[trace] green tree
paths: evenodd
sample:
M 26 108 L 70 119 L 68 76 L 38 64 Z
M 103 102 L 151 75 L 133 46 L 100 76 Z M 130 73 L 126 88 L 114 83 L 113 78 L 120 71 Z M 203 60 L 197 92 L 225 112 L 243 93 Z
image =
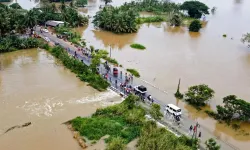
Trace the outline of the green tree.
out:
M 22 9 L 22 8 L 18 3 L 14 3 L 12 4 L 8 7 L 15 9 Z
M 245 42 L 248 43 L 248 47 L 250 47 L 250 33 L 245 33 L 247 34 L 243 34 L 241 40 L 244 44 Z
M 140 100 L 139 97 L 131 94 L 122 102 L 127 108 L 127 109 L 131 109 L 135 107 L 136 103 Z
M 156 104 L 152 104 L 151 107 L 150 111 L 150 115 L 156 120 L 160 120 L 163 116 L 163 115 L 160 110 L 160 108 L 161 110 L 160 105 Z
M 214 90 L 208 87 L 208 85 L 202 84 L 201 85 L 197 85 L 189 87 L 187 92 L 185 94 L 185 100 L 191 104 L 198 107 L 203 106 L 204 106 L 207 101 L 211 99 L 214 95 Z
M 202 26 L 199 20 L 196 20 L 192 21 L 189 27 L 189 31 L 194 32 L 199 32 L 200 28 L 202 28 Z
M 220 149 L 220 145 L 217 145 L 216 141 L 212 138 L 208 139 L 205 143 L 206 147 L 207 150 L 219 150 Z
M 124 150 L 125 148 L 125 144 L 123 143 L 125 143 L 123 139 L 119 137 L 116 137 L 115 139 L 114 137 L 108 145 L 106 149 L 107 150 Z
M 112 0 L 103 0 L 105 3 L 106 6 L 107 4 L 112 2 Z
M 24 23 L 27 27 L 32 28 L 36 25 L 38 24 L 38 15 L 36 10 L 32 9 L 33 10 L 29 10 L 25 15 Z
M 80 7 L 84 7 L 88 4 L 88 0 L 77 0 L 76 2 L 76 6 Z
M 205 4 L 201 2 L 197 1 L 185 1 L 180 7 L 180 9 L 188 11 L 188 13 L 190 17 L 199 19 L 204 14 L 209 14 L 209 10 L 208 12 L 209 7 Z

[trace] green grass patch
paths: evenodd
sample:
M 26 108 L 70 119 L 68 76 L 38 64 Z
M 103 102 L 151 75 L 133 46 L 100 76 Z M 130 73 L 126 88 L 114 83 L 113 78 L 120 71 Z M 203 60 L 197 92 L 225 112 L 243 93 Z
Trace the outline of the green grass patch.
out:
M 126 70 L 136 77 L 140 77 L 140 75 L 138 71 L 134 69 L 129 69 L 131 68 L 127 69 Z
M 137 49 L 142 50 L 146 49 L 146 47 L 142 45 L 137 43 L 134 43 L 129 46 L 132 48 L 133 48 Z
M 166 18 L 162 16 L 152 16 L 148 17 L 140 17 L 136 19 L 136 22 L 139 24 L 146 23 L 161 22 L 166 21 Z
M 143 109 L 139 106 L 135 105 L 135 102 L 139 100 L 139 98 L 135 96 L 130 95 L 127 99 L 120 104 L 112 106 L 106 107 L 108 108 L 97 109 L 97 111 L 89 118 L 84 118 L 78 117 L 70 121 L 72 125 L 73 128 L 77 131 L 79 131 L 80 135 L 84 136 L 90 140 L 98 140 L 102 137 L 109 134 L 109 138 L 105 139 L 107 143 L 111 142 L 114 138 L 119 137 L 123 140 L 126 145 L 128 143 L 139 136 L 141 131 L 140 131 L 144 121 L 145 121 L 145 110 Z

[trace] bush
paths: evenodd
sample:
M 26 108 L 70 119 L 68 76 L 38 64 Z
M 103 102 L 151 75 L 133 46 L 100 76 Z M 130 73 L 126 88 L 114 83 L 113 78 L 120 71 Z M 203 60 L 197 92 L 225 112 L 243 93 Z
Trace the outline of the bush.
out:
M 36 48 L 42 45 L 44 43 L 42 42 L 38 39 L 34 38 L 21 38 L 17 36 L 11 35 L 13 36 L 1 37 L 0 38 L 0 53 L 9 52 L 14 51 L 20 49 L 25 49 Z
M 78 117 L 70 121 L 70 122 L 75 130 L 79 131 L 81 135 L 86 137 L 90 140 L 98 140 L 105 135 L 109 135 L 109 138 L 105 140 L 107 143 L 111 144 L 115 138 L 121 138 L 124 144 L 126 144 L 130 142 L 139 136 L 141 131 L 141 127 L 145 119 L 145 110 L 135 104 L 139 97 L 133 95 L 129 95 L 122 103 L 104 108 L 99 109 L 89 118 L 84 118 Z
M 72 72 L 76 73 L 80 80 L 87 82 L 94 88 L 100 91 L 106 90 L 109 85 L 109 83 L 98 74 L 97 75 L 95 71 L 90 70 L 90 68 L 83 63 L 76 59 L 70 57 L 68 54 L 62 47 L 58 46 L 57 47 L 53 47 L 50 51 L 55 57 L 60 59 L 66 68 L 70 69 Z
M 134 69 L 126 69 L 126 70 L 136 77 L 140 77 L 140 75 L 138 71 Z
M 189 27 L 189 31 L 194 32 L 199 32 L 200 28 L 202 28 L 202 26 L 199 20 L 196 20 L 192 21 Z
M 220 149 L 220 145 L 217 145 L 216 141 L 212 138 L 211 138 L 205 142 L 206 148 L 208 150 L 219 150 Z
M 124 150 L 125 148 L 124 140 L 122 138 L 118 137 L 114 138 L 112 140 L 108 145 L 106 149 L 107 150 Z
M 136 43 L 132 44 L 129 46 L 132 48 L 143 50 L 147 48 L 146 47 L 140 44 Z

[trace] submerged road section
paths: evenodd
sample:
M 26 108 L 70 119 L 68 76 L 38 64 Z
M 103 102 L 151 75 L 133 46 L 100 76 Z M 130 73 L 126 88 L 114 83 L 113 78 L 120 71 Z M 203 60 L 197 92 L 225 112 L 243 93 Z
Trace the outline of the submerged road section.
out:
M 182 115 L 180 124 L 176 123 L 175 119 L 170 115 L 166 114 L 163 118 L 161 122 L 161 123 L 165 125 L 173 132 L 177 135 L 179 135 L 183 134 L 187 136 L 192 137 L 192 134 L 189 134 L 189 128 L 191 125 L 194 126 L 198 123 L 196 121 L 191 119 L 183 112 L 182 111 Z M 42 37 L 48 37 L 53 44 L 57 43 L 61 46 L 67 50 L 70 55 L 74 56 L 75 52 L 77 54 L 77 58 L 87 65 L 89 66 L 91 62 L 91 58 L 87 57 L 88 56 L 83 55 L 82 51 L 78 51 L 77 47 L 76 47 L 70 43 L 61 39 L 57 38 L 55 34 L 47 33 L 41 33 L 39 27 L 36 28 L 36 33 L 40 35 Z M 125 76 L 126 70 L 123 68 L 110 65 L 110 71 L 108 72 L 107 79 L 111 86 L 110 88 L 115 91 L 122 94 L 122 95 L 126 96 L 126 92 L 125 92 L 123 87 L 122 89 L 119 85 L 125 82 Z M 202 126 L 199 126 L 198 130 L 198 134 L 201 130 L 201 134 L 200 143 L 201 149 L 204 149 L 205 145 L 204 142 L 210 138 L 212 138 L 216 139 L 217 143 L 221 145 L 221 149 L 226 150 L 238 150 L 240 149 L 231 144 L 226 141 L 221 140 L 220 138 L 215 136 L 210 130 Z M 149 84 L 142 80 L 134 77 L 128 84 L 132 86 L 133 87 L 137 85 L 144 85 L 145 87 L 150 86 L 166 94 L 166 91 L 162 91 L 162 90 L 150 84 Z M 165 107 L 168 103 L 165 102 L 161 100 L 157 99 L 157 94 L 154 94 L 157 92 L 152 91 L 148 91 L 146 95 L 146 97 L 149 93 L 153 98 L 155 103 L 159 104 L 161 107 L 162 112 L 164 113 L 164 109 Z M 99 68 L 99 71 L 101 75 L 103 75 L 107 74 L 107 70 L 105 68 L 103 64 L 101 64 Z M 114 66 L 115 67 L 117 68 L 119 72 L 117 77 L 114 77 L 112 71 Z M 151 103 L 151 102 L 145 100 L 144 106 L 149 107 Z

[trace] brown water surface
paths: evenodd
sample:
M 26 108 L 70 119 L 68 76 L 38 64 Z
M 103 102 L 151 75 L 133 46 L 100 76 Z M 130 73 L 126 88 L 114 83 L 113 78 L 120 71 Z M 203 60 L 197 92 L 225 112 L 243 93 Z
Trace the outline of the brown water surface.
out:
M 250 1 L 242 0 L 205 0 L 201 2 L 205 2 L 210 8 L 217 7 L 217 11 L 213 14 L 206 16 L 207 22 L 203 22 L 203 29 L 198 33 L 188 32 L 187 27 L 180 27 L 176 28 L 170 27 L 165 23 L 142 24 L 137 33 L 129 34 L 116 34 L 109 32 L 95 29 L 93 24 L 89 24 L 87 28 L 83 30 L 83 36 L 89 45 L 93 45 L 97 48 L 105 48 L 108 50 L 112 47 L 112 57 L 116 59 L 126 68 L 136 68 L 141 74 L 141 79 L 150 83 L 168 93 L 167 95 L 160 92 L 148 85 L 148 88 L 155 93 L 155 96 L 165 103 L 177 103 L 191 119 L 199 121 L 208 131 L 217 135 L 223 140 L 240 149 L 248 149 L 250 136 L 245 136 L 238 131 L 234 131 L 223 124 L 219 124 L 205 114 L 197 111 L 192 107 L 180 101 L 176 101 L 173 95 L 177 87 L 178 79 L 181 78 L 181 91 L 186 91 L 189 86 L 203 83 L 207 84 L 215 90 L 216 94 L 211 103 L 211 109 L 215 110 L 216 105 L 221 104 L 223 97 L 230 94 L 234 94 L 250 103 L 250 49 L 240 42 L 241 35 L 250 31 L 249 25 L 250 23 L 249 12 Z M 93 16 L 101 3 L 97 1 L 90 4 L 86 11 L 88 15 Z M 130 43 L 139 43 L 148 48 L 144 51 L 138 51 L 130 48 Z M 250 124 L 244 124 L 242 128 L 247 132 L 250 132 Z M 121 5 L 124 1 L 116 0 L 112 5 Z M 227 34 L 227 38 L 223 38 L 222 34 Z M 176 2 L 185 2 L 181 0 Z
M 120 98 L 114 92 L 110 91 L 100 93 L 79 80 L 75 75 L 66 69 L 49 54 L 42 50 L 31 49 L 33 50 L 24 50 L 0 55 L 0 121 L 0 150 L 46 150 L 53 150 L 57 149 L 64 150 L 79 150 L 80 148 L 73 138 L 73 136 L 63 123 L 77 116 L 90 116 L 97 108 L 111 104 L 116 101 L 120 101 Z M 3 133 L 9 128 L 16 125 L 21 125 L 27 122 L 31 122 L 33 125 L 23 128 L 19 128 L 12 130 L 5 134 Z

